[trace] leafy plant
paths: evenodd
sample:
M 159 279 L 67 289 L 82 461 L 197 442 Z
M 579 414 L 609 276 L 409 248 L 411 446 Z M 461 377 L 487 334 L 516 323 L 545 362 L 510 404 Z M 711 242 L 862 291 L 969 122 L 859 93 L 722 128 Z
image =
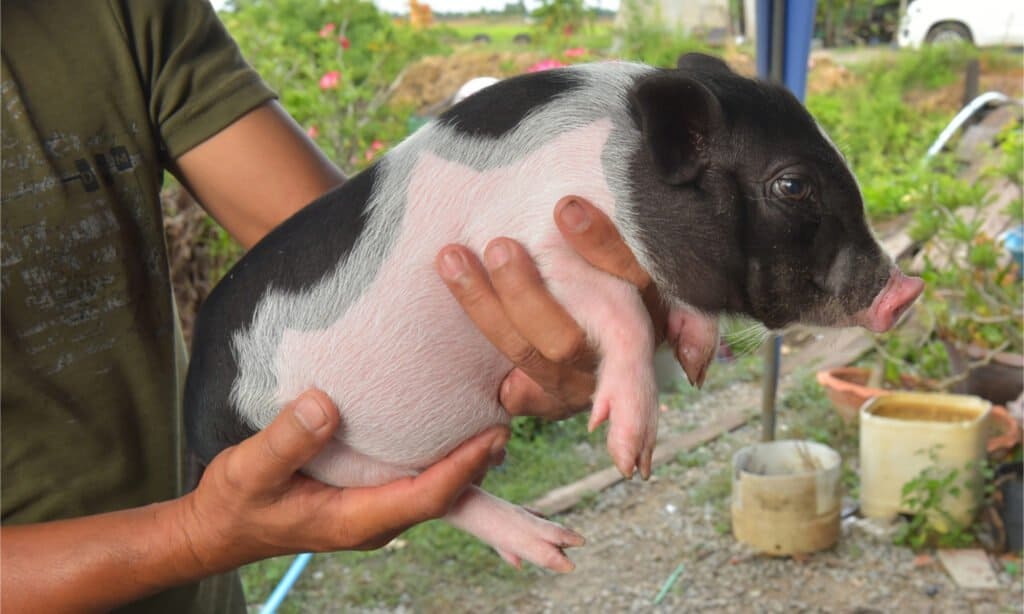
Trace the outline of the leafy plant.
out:
M 914 198 L 922 185 L 932 185 L 947 178 L 941 171 L 925 166 L 921 162 L 929 146 L 948 120 L 946 112 L 907 102 L 910 92 L 929 92 L 955 82 L 963 67 L 972 56 L 972 52 L 957 48 L 929 47 L 916 52 L 905 52 L 864 65 L 850 67 L 857 79 L 857 85 L 839 90 L 807 94 L 807 107 L 843 152 L 859 179 L 869 217 L 876 221 L 914 210 L 922 201 Z M 936 189 L 948 187 L 940 184 Z
M 970 462 L 961 470 L 954 467 L 942 467 L 937 456 L 942 445 L 937 445 L 927 450 L 919 450 L 918 454 L 927 453 L 930 463 L 901 488 L 901 503 L 911 512 L 910 520 L 899 529 L 894 537 L 894 543 L 918 549 L 930 544 L 953 548 L 970 546 L 976 539 L 971 526 L 965 525 L 948 511 L 949 502 L 961 496 L 964 489 L 983 489 L 991 482 L 992 470 L 985 462 Z
M 282 104 L 328 155 L 348 172 L 363 168 L 387 147 L 405 136 L 410 109 L 397 109 L 386 106 L 388 93 L 407 64 L 423 55 L 443 51 L 442 30 L 413 28 L 394 23 L 371 3 L 357 0 L 325 0 L 318 2 L 299 0 L 234 0 L 234 10 L 220 15 L 245 55 L 261 75 L 280 95 Z
M 913 212 L 908 235 L 922 247 L 922 276 L 925 281 L 925 293 L 916 310 L 916 321 L 877 338 L 876 345 L 887 383 L 905 387 L 904 375 L 913 375 L 921 388 L 946 390 L 966 377 L 971 369 L 986 364 L 998 352 L 1021 353 L 1024 349 L 1022 322 L 1024 318 L 1024 298 L 1018 266 L 985 229 L 990 209 L 986 207 L 989 191 L 996 179 L 1016 185 L 1017 195 L 1004 212 L 1012 222 L 1020 223 L 1024 214 L 1020 200 L 1021 162 L 1024 153 L 1020 126 L 1015 124 L 1004 130 L 998 139 L 997 155 L 982 172 L 983 181 L 970 183 L 956 177 L 957 167 L 947 159 L 940 158 L 919 173 L 920 180 L 902 199 Z M 951 366 L 950 348 L 968 346 L 982 351 L 965 369 L 955 373 Z

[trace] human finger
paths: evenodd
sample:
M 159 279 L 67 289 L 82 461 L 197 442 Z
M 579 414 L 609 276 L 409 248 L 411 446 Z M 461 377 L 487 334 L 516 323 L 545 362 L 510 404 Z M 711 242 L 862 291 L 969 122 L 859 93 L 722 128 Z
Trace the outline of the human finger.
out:
M 589 406 L 591 397 L 596 385 L 596 378 L 593 372 L 565 368 L 563 381 L 557 384 L 559 397 L 553 394 L 524 371 L 518 368 L 508 374 L 502 384 L 498 400 L 512 416 L 532 416 L 552 420 L 560 420 L 575 414 Z
M 591 370 L 594 365 L 594 357 L 588 346 L 585 333 L 572 317 L 548 290 L 532 258 L 518 242 L 505 238 L 496 238 L 488 244 L 484 252 L 484 259 L 493 287 L 501 302 L 504 312 L 528 345 L 525 356 L 519 359 L 513 355 L 514 363 L 528 370 L 532 367 L 528 360 L 530 352 L 535 351 L 552 363 L 577 366 Z
M 290 480 L 297 471 L 317 454 L 336 429 L 341 419 L 328 396 L 320 391 L 310 390 L 284 408 L 270 425 L 235 447 L 229 457 L 225 469 L 228 482 L 253 492 L 259 492 L 276 487 Z
M 610 219 L 599 209 L 584 199 L 574 196 L 567 196 L 557 203 L 555 209 L 555 221 L 563 236 L 584 259 L 597 268 L 630 282 L 642 291 L 651 283 L 650 275 L 642 268 Z
M 444 516 L 466 488 L 474 482 L 503 451 L 509 436 L 508 427 L 494 427 L 461 445 L 448 455 L 417 476 L 402 479 L 379 487 L 346 489 L 342 498 L 344 503 L 347 532 L 357 547 L 373 547 L 380 536 L 394 534 L 420 522 Z
M 466 313 L 478 328 L 498 350 L 514 362 L 524 359 L 530 352 L 531 348 L 509 319 L 484 267 L 470 250 L 464 246 L 452 244 L 441 249 L 435 262 L 435 267 L 453 295 Z

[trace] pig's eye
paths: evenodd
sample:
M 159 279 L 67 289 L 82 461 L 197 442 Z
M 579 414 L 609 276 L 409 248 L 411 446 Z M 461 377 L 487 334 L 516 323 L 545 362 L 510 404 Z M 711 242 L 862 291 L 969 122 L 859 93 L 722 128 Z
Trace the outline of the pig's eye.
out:
M 772 184 L 771 189 L 774 196 L 781 199 L 796 202 L 800 202 L 811 200 L 813 196 L 810 182 L 794 175 L 785 175 L 775 180 Z

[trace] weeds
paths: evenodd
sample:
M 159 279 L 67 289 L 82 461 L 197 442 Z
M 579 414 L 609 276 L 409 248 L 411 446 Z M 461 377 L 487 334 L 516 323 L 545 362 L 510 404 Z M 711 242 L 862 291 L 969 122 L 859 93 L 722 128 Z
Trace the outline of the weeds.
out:
M 942 466 L 939 462 L 938 453 L 942 445 L 937 445 L 927 450 L 919 450 L 918 454 L 926 453 L 931 463 L 903 486 L 901 492 L 901 502 L 911 513 L 909 521 L 900 526 L 893 540 L 895 544 L 918 549 L 933 544 L 939 547 L 958 548 L 970 546 L 976 539 L 972 525 L 965 524 L 951 513 L 948 508 L 951 502 L 961 496 L 965 489 L 978 489 L 980 484 L 984 484 L 985 498 L 990 496 L 992 469 L 982 461 L 968 463 L 962 469 Z

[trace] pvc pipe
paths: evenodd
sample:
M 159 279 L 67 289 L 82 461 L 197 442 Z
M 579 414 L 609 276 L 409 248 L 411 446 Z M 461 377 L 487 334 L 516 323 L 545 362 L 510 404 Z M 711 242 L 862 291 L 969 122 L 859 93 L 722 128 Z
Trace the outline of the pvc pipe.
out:
M 286 572 L 266 602 L 260 610 L 260 614 L 274 614 L 280 606 L 291 589 L 312 557 L 312 553 L 302 553 L 295 558 Z
M 939 152 L 965 122 L 978 111 L 990 103 L 995 102 L 1006 103 L 1015 101 L 1004 94 L 994 91 L 989 91 L 978 96 L 965 106 L 960 111 L 940 134 L 934 143 L 928 150 L 924 159 L 927 161 Z

